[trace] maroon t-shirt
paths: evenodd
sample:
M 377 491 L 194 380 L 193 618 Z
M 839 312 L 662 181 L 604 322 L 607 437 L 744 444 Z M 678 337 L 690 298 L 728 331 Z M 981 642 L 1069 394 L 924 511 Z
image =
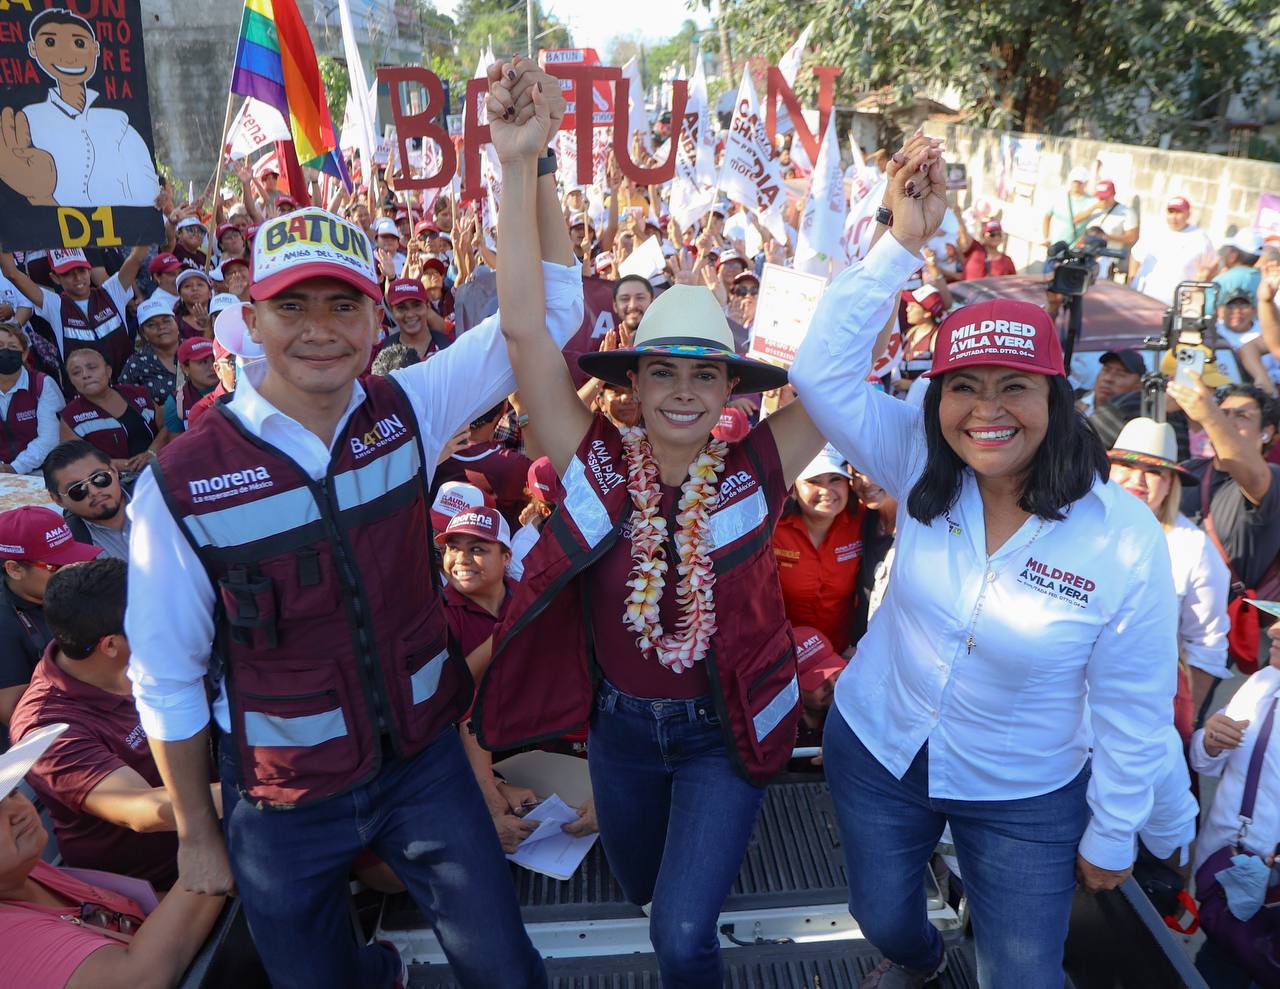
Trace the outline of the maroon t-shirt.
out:
M 996 276 L 1016 275 L 1016 268 L 1011 259 L 1005 254 L 989 259 L 983 244 L 973 240 L 964 254 L 964 279 L 968 280 Z
M 433 476 L 433 491 L 448 481 L 461 481 L 475 485 L 485 492 L 494 496 L 497 508 L 514 529 L 518 524 L 519 515 L 528 501 L 525 491 L 531 460 L 523 454 L 499 443 L 492 441 L 470 446 L 460 451 L 440 465 Z
M 177 879 L 177 836 L 174 832 L 142 834 L 110 823 L 82 809 L 87 795 L 111 773 L 126 766 L 138 772 L 151 786 L 163 786 L 132 697 L 107 692 L 65 674 L 52 659 L 56 643 L 50 643 L 13 715 L 9 732 L 14 743 L 38 727 L 63 721 L 69 725 L 34 766 L 27 779 L 49 809 L 63 861 L 67 866 L 97 869 L 148 880 L 158 889 L 169 889 Z
M 688 699 L 711 694 L 706 666 L 700 662 L 680 673 L 672 672 L 654 656 L 645 656 L 636 645 L 637 633 L 623 623 L 630 588 L 626 585 L 634 564 L 629 522 L 617 540 L 585 577 L 591 583 L 590 604 L 595 658 L 604 676 L 621 691 L 636 697 Z M 733 447 L 750 447 L 760 462 L 766 476 L 757 479 L 764 493 L 770 517 L 777 521 L 788 493 L 778 452 L 767 422 L 755 427 L 740 443 L 733 446 L 721 480 L 740 470 L 751 471 L 751 460 Z M 660 620 L 665 634 L 675 631 L 682 611 L 677 602 L 677 553 L 671 538 L 667 547 L 668 574 L 660 603 Z M 662 510 L 667 520 L 667 533 L 673 537 L 676 530 L 675 514 L 681 488 L 663 484 L 662 489 Z M 732 608 L 750 606 L 745 602 L 724 603 L 716 599 L 717 622 L 731 620 Z
M 506 592 L 498 616 L 491 615 L 486 609 L 455 589 L 450 583 L 446 585 L 444 593 L 445 612 L 450 631 L 460 644 L 464 656 L 468 655 L 487 639 L 505 617 L 511 598 L 512 585 L 509 580 L 504 582 Z

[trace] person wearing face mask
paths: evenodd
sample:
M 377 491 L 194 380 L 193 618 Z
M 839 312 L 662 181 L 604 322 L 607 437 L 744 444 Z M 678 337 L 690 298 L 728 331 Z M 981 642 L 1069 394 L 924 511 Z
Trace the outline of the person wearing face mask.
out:
M 1162 524 L 1170 553 L 1178 605 L 1178 641 L 1180 657 L 1189 671 L 1190 712 L 1199 712 L 1217 679 L 1228 677 L 1227 663 L 1229 570 L 1205 532 L 1190 521 L 1180 510 L 1183 483 L 1197 484 L 1197 477 L 1177 463 L 1176 441 L 1172 427 L 1141 416 L 1127 423 L 1109 452 L 1110 480 L 1144 502 Z M 1183 716 L 1178 726 L 1185 740 L 1193 729 L 1193 719 Z
M 0 473 L 34 473 L 59 440 L 58 413 L 65 403 L 57 383 L 42 373 L 26 366 L 27 339 L 21 327 L 11 323 L 0 323 Z
M 171 308 L 162 300 L 150 299 L 141 303 L 137 309 L 141 343 L 126 362 L 117 379 L 121 383 L 145 387 L 155 404 L 162 404 L 174 392 L 178 365 L 177 354 L 180 342 L 178 323 Z
M 863 508 L 850 489 L 851 471 L 834 449 L 828 447 L 798 476 L 793 493 L 774 533 L 773 544 L 788 619 L 795 625 L 819 629 L 837 654 L 847 654 L 851 643 L 851 628 L 863 549 Z
M 869 989 L 922 989 L 947 965 L 941 935 L 928 921 L 920 880 L 946 824 L 950 826 L 973 920 L 979 982 L 988 989 L 1062 985 L 1065 942 L 1076 884 L 1091 892 L 1117 887 L 1133 870 L 1135 839 L 1154 803 L 1151 767 L 1161 764 L 1176 682 L 1176 599 L 1166 539 L 1150 510 L 1109 482 L 1106 450 L 1078 412 L 1055 325 L 1043 308 L 1025 301 L 997 299 L 957 308 L 940 323 L 922 407 L 892 398 L 867 381 L 878 334 L 896 300 L 872 294 L 897 289 L 921 266 L 919 253 L 946 211 L 946 169 L 936 141 L 917 132 L 889 164 L 884 206 L 869 256 L 836 276 L 822 297 L 790 373 L 797 394 L 838 453 L 874 478 L 907 509 L 899 514 L 892 579 L 848 670 L 840 677 L 824 733 L 824 759 L 849 879 L 851 914 L 885 959 L 862 984 Z
M 675 285 L 648 306 L 629 345 L 579 356 L 580 369 L 604 381 L 633 387 L 642 423 L 622 430 L 584 405 L 546 327 L 546 310 L 535 261 L 544 250 L 569 263 L 574 249 L 562 226 L 535 222 L 538 165 L 551 129 L 545 93 L 527 83 L 535 63 L 519 59 L 497 69 L 487 97 L 493 142 L 502 166 L 503 194 L 497 275 L 507 345 L 532 435 L 563 481 L 564 499 L 529 554 L 507 618 L 499 627 L 472 717 L 480 742 L 491 750 L 511 749 L 535 737 L 561 736 L 590 722 L 588 758 L 602 843 L 611 871 L 631 903 L 651 905 L 649 929 L 664 987 L 707 987 L 724 982 L 716 920 L 744 858 L 764 787 L 791 757 L 798 717 L 794 636 L 786 615 L 770 540 L 789 488 L 823 444 L 799 401 L 779 411 L 731 446 L 711 434 L 733 391 L 759 392 L 785 385 L 785 370 L 738 355 L 721 306 L 707 286 Z
M 119 384 L 112 388 L 109 370 L 100 353 L 87 347 L 70 352 L 67 359 L 68 375 L 78 394 L 61 412 L 61 440 L 84 439 L 105 453 L 117 470 L 135 472 L 144 468 L 168 439 L 161 408 L 152 401 L 144 388 L 135 385 Z

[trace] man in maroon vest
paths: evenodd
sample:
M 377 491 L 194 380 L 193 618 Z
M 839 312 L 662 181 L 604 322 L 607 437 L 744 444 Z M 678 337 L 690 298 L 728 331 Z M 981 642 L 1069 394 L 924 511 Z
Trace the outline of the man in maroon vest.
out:
M 378 334 L 379 287 L 373 248 L 362 229 L 316 207 L 267 220 L 255 235 L 249 330 L 267 356 L 243 370 L 232 399 L 209 410 L 197 429 L 175 439 L 139 482 L 131 508 L 130 596 L 126 619 L 136 703 L 174 807 L 179 839 L 179 884 L 212 895 L 238 888 L 257 948 L 276 987 L 392 986 L 400 970 L 395 952 L 382 945 L 357 946 L 352 940 L 345 881 L 352 856 L 367 845 L 392 868 L 430 918 L 461 986 L 543 987 L 546 973 L 523 928 L 509 871 L 454 725 L 474 693 L 471 677 L 447 628 L 439 579 L 432 562 L 426 491 L 441 448 L 461 428 L 516 387 L 496 315 L 432 359 L 381 377 L 360 378 Z M 582 322 L 581 278 L 573 264 L 544 263 L 547 328 L 562 346 Z M 224 789 L 225 844 L 206 785 L 210 736 L 205 673 L 218 688 L 213 708 Z M 539 184 L 538 223 L 564 235 L 551 162 Z
M 106 280 L 100 288 L 91 282 L 91 266 L 83 251 L 78 249 L 49 251 L 53 277 L 62 290 L 59 294 L 40 286 L 17 267 L 11 253 L 0 253 L 0 270 L 34 306 L 36 314 L 49 323 L 61 358 L 77 347 L 88 346 L 100 352 L 112 370 L 113 376 L 119 373 L 132 351 L 132 334 L 125 317 L 126 307 L 132 296 L 132 289 L 148 247 L 141 244 L 132 250 L 118 272 Z

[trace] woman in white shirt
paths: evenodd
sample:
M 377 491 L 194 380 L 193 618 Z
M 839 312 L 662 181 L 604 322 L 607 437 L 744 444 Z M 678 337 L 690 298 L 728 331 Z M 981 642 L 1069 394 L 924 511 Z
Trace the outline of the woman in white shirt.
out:
M 886 959 L 863 986 L 922 987 L 944 964 L 942 939 L 927 920 L 920 880 L 945 824 L 951 827 L 973 917 L 980 981 L 986 989 L 1062 985 L 1062 953 L 1077 875 L 1089 890 L 1113 888 L 1131 873 L 1137 832 L 1153 805 L 1151 770 L 1161 761 L 1174 691 L 1176 602 L 1166 541 L 1150 511 L 1106 482 L 1106 451 L 1076 411 L 1057 336 L 1048 314 L 1034 304 L 996 300 L 955 310 L 940 326 L 923 410 L 879 392 L 866 382 L 876 332 L 945 210 L 945 174 L 935 143 L 917 134 L 892 162 L 886 198 L 891 225 L 862 262 L 846 270 L 828 287 L 792 369 L 791 380 L 819 428 L 845 457 L 873 476 L 907 509 L 900 513 L 893 580 L 837 690 L 823 745 L 850 881 L 850 911 Z
M 1178 643 L 1180 655 L 1189 670 L 1189 700 L 1191 717 L 1196 718 L 1215 681 L 1230 676 L 1226 666 L 1228 632 L 1230 628 L 1227 607 L 1231 572 L 1203 530 L 1191 523 L 1179 510 L 1183 480 L 1198 484 L 1198 479 L 1178 465 L 1176 436 L 1171 425 L 1140 416 L 1125 425 L 1108 454 L 1111 463 L 1110 480 L 1145 502 L 1163 526 L 1170 554 L 1178 606 Z M 1188 738 L 1192 725 L 1179 719 L 1179 730 Z M 1186 696 L 1180 688 L 1179 700 Z

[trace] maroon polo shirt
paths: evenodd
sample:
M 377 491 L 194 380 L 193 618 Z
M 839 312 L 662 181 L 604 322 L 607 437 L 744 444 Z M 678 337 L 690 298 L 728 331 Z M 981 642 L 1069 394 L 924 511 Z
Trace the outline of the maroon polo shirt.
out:
M 433 486 L 436 490 L 446 481 L 461 481 L 472 484 L 494 497 L 497 508 L 513 528 L 517 527 L 519 516 L 528 500 L 525 491 L 531 460 L 523 454 L 496 442 L 489 442 L 470 446 L 460 451 L 439 466 L 433 478 Z
M 491 615 L 486 609 L 458 591 L 450 584 L 446 585 L 444 594 L 446 617 L 450 631 L 459 642 L 464 656 L 468 655 L 492 635 L 496 627 L 505 617 L 512 595 L 512 583 L 508 580 L 504 580 L 506 593 L 498 616 Z
M 82 809 L 87 795 L 115 770 L 126 766 L 138 772 L 151 786 L 163 786 L 132 697 L 110 693 L 65 674 L 52 659 L 57 643 L 50 643 L 36 668 L 30 684 L 14 712 L 9 729 L 14 743 L 38 727 L 63 721 L 69 725 L 26 777 L 50 811 L 60 852 L 67 866 L 97 869 L 148 880 L 158 889 L 169 889 L 177 879 L 177 833 L 169 832 L 140 834 L 98 818 Z

